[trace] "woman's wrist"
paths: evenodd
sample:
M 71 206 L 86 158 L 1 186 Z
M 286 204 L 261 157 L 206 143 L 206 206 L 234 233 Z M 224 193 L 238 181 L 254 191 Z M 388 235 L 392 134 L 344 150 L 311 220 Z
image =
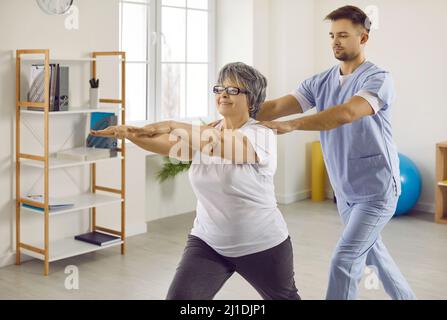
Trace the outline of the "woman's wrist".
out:
M 293 120 L 292 121 L 291 125 L 293 129 L 293 131 L 298 130 L 302 129 L 301 128 L 301 126 L 302 122 L 300 118 Z

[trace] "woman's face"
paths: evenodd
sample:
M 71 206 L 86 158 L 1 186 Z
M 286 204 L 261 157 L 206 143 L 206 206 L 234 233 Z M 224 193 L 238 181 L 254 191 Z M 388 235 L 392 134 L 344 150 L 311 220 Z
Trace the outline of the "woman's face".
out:
M 248 100 L 246 94 L 242 93 L 242 92 L 237 95 L 231 95 L 226 90 L 221 93 L 216 93 L 215 95 L 216 103 L 218 111 L 221 115 L 225 117 L 234 116 L 243 116 L 249 114 Z M 231 87 L 238 88 L 244 90 L 245 88 L 237 85 L 234 81 L 227 79 L 223 83 L 218 85 L 226 88 Z

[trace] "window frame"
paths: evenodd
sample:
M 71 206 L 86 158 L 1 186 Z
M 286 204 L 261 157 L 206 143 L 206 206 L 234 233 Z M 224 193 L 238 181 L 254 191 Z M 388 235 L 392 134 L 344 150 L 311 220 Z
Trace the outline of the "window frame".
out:
M 127 121 L 127 123 L 135 125 L 142 125 L 161 121 L 162 99 L 161 95 L 162 89 L 162 74 L 161 72 L 163 63 L 162 60 L 161 30 L 162 20 L 162 0 L 151 0 L 147 2 L 138 2 L 130 0 L 120 0 L 119 42 L 120 50 L 122 49 L 123 27 L 123 3 L 142 5 L 147 6 L 147 36 L 146 61 L 127 61 L 127 63 L 140 63 L 146 65 L 146 120 Z M 208 0 L 208 9 L 191 9 L 189 10 L 208 11 L 208 62 L 199 64 L 208 64 L 208 104 L 207 109 L 208 113 L 206 117 L 194 118 L 181 117 L 180 115 L 172 120 L 192 122 L 200 120 L 207 121 L 211 121 L 217 117 L 217 111 L 215 107 L 214 96 L 211 89 L 216 79 L 216 0 Z M 186 65 L 195 63 L 187 62 L 187 48 L 186 46 L 185 61 L 177 61 Z M 168 7 L 185 9 L 186 21 L 187 25 L 187 7 L 164 6 L 163 7 Z M 185 28 L 185 43 L 188 44 L 187 34 Z

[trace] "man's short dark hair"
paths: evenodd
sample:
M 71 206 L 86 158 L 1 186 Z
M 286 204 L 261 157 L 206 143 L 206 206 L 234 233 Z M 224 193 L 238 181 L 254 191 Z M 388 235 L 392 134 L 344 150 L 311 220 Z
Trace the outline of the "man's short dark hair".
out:
M 366 29 L 369 34 L 371 27 L 371 21 L 367 15 L 360 8 L 353 6 L 348 5 L 337 9 L 332 12 L 326 16 L 325 20 L 329 20 L 333 22 L 342 19 L 347 19 L 351 21 L 355 25 L 359 25 Z

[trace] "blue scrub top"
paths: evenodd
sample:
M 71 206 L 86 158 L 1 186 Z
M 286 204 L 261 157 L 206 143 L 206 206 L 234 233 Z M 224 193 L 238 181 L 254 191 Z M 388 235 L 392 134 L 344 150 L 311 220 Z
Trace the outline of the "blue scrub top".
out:
M 380 200 L 386 200 L 401 193 L 398 152 L 392 138 L 391 113 L 391 106 L 394 99 L 394 86 L 390 73 L 369 62 L 365 62 L 350 75 L 341 87 L 340 82 L 340 66 L 336 66 L 303 82 L 297 90 L 307 99 L 310 105 L 316 107 L 319 112 L 347 102 L 360 91 L 367 91 L 379 98 L 383 104 L 383 108 L 373 116 L 368 116 L 354 122 L 329 131 L 324 131 L 320 133 L 325 163 L 332 186 L 336 196 L 348 202 L 357 203 Z

